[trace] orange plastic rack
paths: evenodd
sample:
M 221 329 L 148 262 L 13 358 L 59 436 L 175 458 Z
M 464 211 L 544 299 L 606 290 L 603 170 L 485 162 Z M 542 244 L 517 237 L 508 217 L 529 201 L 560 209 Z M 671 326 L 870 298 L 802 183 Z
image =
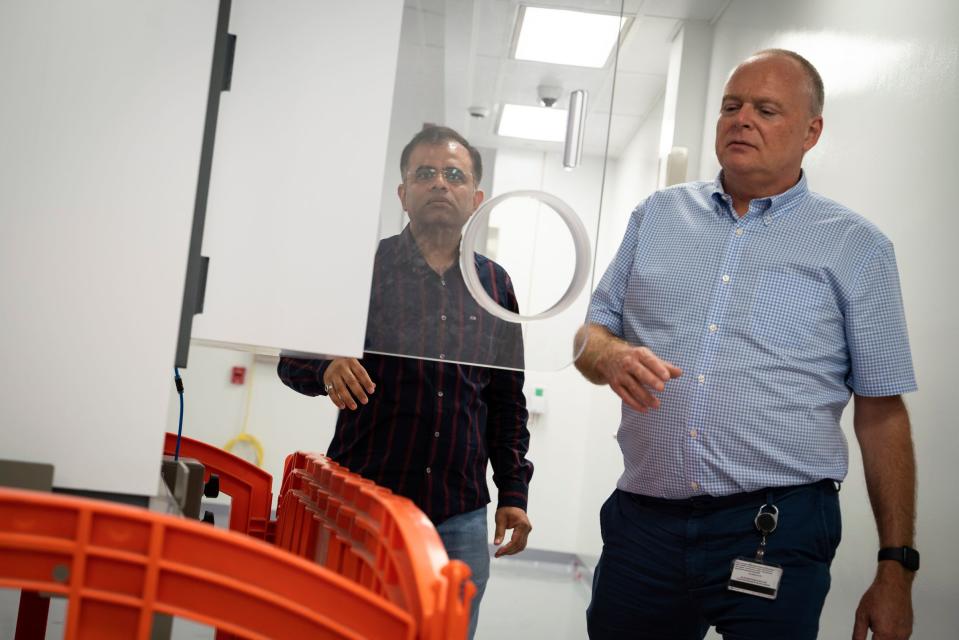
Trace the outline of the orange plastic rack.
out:
M 180 447 L 180 457 L 198 459 L 204 466 L 204 481 L 209 481 L 211 474 L 218 474 L 220 482 L 220 491 L 231 497 L 230 518 L 229 528 L 262 539 L 270 539 L 270 516 L 272 505 L 272 478 L 270 474 L 245 460 L 222 449 L 194 439 L 182 437 Z M 176 450 L 177 434 L 165 433 L 164 454 L 173 456 Z
M 0 586 L 60 594 L 68 598 L 65 637 L 72 640 L 149 639 L 154 611 L 187 618 L 248 638 L 298 638 L 413 639 L 417 626 L 410 612 L 335 572 L 253 538 L 173 516 L 96 500 L 37 492 L 0 488 Z
M 470 571 L 466 563 L 449 560 L 439 536 L 429 519 L 407 498 L 400 497 L 318 454 L 296 453 L 287 458 L 277 512 L 276 545 L 325 566 L 408 611 L 416 622 L 416 637 L 422 640 L 460 639 L 466 637 L 471 602 L 477 590 L 469 579 Z
M 470 606 L 475 593 L 467 564 L 449 559 L 432 522 L 408 499 L 399 497 L 318 454 L 297 453 L 287 457 L 275 523 L 269 520 L 272 480 L 268 473 L 227 452 L 186 437 L 181 442 L 180 455 L 199 460 L 206 468 L 205 476 L 219 473 L 221 490 L 232 497 L 229 533 L 200 523 L 105 502 L 15 490 L 0 490 L 0 585 L 23 588 L 17 638 L 43 638 L 46 616 L 45 599 L 36 595 L 37 591 L 69 596 L 66 639 L 146 638 L 155 612 L 190 618 L 217 628 L 217 638 L 336 638 L 462 640 L 467 634 Z M 164 452 L 173 453 L 175 435 L 167 434 Z M 279 549 L 252 538 L 265 538 Z

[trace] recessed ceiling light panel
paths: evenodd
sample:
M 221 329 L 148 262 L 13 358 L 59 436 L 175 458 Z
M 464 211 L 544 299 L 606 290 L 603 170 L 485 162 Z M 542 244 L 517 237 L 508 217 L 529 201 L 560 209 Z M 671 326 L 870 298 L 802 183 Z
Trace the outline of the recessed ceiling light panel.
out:
M 596 68 L 604 67 L 614 46 L 626 19 L 616 15 L 524 6 L 522 10 L 521 21 L 514 57 L 518 60 L 524 60 Z
M 506 103 L 503 107 L 497 131 L 497 135 L 551 142 L 563 142 L 565 138 L 567 121 L 567 111 L 554 108 L 548 108 Z

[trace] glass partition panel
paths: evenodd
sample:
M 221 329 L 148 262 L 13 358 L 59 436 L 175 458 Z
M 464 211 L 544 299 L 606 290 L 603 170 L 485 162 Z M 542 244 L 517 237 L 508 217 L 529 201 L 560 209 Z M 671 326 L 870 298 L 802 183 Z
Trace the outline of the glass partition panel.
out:
M 374 271 L 366 344 L 369 352 L 497 367 L 549 371 L 561 369 L 574 361 L 573 336 L 585 320 L 608 158 L 611 100 L 619 43 L 633 25 L 620 0 L 576 0 L 524 2 L 513 0 L 408 0 L 405 7 L 380 224 L 380 242 Z

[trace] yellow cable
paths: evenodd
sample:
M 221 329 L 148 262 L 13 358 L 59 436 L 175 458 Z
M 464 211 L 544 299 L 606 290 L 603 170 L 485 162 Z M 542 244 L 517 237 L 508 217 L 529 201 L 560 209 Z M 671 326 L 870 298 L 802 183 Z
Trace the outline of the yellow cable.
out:
M 256 466 L 262 468 L 263 464 L 264 451 L 261 442 L 254 436 L 246 431 L 249 418 L 251 402 L 253 393 L 253 385 L 256 366 L 256 356 L 254 355 L 249 374 L 247 394 L 243 421 L 240 434 L 229 441 L 222 448 L 230 453 L 239 442 L 247 443 L 253 447 L 256 458 Z

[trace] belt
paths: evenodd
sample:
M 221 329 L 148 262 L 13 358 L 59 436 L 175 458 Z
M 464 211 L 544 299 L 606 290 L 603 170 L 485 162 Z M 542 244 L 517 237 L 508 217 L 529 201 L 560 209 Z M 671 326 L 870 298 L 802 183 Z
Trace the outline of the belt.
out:
M 718 496 L 704 495 L 681 499 L 668 499 L 649 496 L 623 491 L 624 495 L 636 503 L 647 507 L 658 508 L 713 511 L 753 504 L 759 506 L 769 501 L 770 497 L 774 500 L 781 499 L 793 493 L 806 490 L 819 488 L 828 489 L 834 492 L 838 491 L 838 483 L 830 479 L 824 479 L 810 484 L 774 487 L 747 492 Z

